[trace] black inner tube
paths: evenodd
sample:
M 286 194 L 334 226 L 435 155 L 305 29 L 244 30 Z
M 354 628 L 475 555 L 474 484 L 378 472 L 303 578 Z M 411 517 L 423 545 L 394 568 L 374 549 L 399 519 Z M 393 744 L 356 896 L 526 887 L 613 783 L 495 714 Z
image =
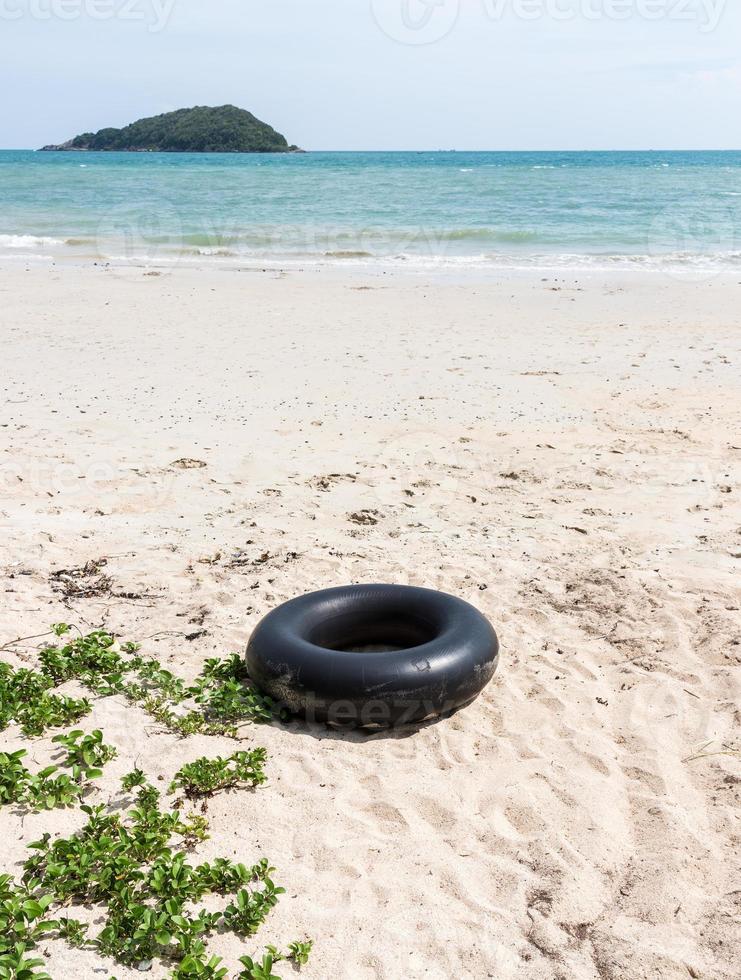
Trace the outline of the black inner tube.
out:
M 418 617 L 396 613 L 379 618 L 375 611 L 361 611 L 356 613 L 338 615 L 321 621 L 309 633 L 307 638 L 310 643 L 327 650 L 351 652 L 367 652 L 371 649 L 388 652 L 411 649 L 434 640 L 439 632 L 437 625 Z
M 246 658 L 250 679 L 288 711 L 335 725 L 380 728 L 414 723 L 449 714 L 472 701 L 492 678 L 498 663 L 498 637 L 489 623 L 474 607 L 454 596 L 417 587 L 375 584 L 339 587 L 295 598 L 269 613 L 255 629 L 248 646 Z

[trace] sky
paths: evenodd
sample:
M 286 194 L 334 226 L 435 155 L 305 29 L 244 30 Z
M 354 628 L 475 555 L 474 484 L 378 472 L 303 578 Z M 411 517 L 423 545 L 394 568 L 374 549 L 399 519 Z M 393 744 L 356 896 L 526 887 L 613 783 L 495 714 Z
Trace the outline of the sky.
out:
M 0 147 L 31 148 L 185 106 L 235 104 L 251 111 L 308 150 L 457 149 L 741 149 L 741 4 L 736 0 L 0 0 Z

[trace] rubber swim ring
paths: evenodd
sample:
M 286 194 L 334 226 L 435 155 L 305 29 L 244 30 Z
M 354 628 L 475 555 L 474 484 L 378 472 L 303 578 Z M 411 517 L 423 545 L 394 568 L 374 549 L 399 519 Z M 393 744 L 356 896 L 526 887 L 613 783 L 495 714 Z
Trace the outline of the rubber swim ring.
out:
M 499 645 L 496 633 L 484 616 L 468 603 L 451 595 L 415 587 L 377 584 L 334 588 L 298 597 L 273 610 L 258 624 L 247 646 L 246 663 L 252 681 L 285 708 L 306 718 L 350 727 L 387 728 L 447 715 L 472 701 L 488 683 L 498 666 Z

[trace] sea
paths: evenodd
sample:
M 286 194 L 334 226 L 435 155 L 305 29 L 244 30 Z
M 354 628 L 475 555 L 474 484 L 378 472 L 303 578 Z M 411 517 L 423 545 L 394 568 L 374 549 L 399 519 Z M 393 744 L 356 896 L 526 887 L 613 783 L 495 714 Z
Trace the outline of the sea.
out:
M 150 264 L 199 263 L 300 265 L 325 262 L 417 268 L 465 266 L 496 269 L 602 269 L 741 270 L 741 152 L 311 152 L 304 154 L 206 154 L 43 152 L 0 150 L 0 257 L 26 262 L 72 259 Z

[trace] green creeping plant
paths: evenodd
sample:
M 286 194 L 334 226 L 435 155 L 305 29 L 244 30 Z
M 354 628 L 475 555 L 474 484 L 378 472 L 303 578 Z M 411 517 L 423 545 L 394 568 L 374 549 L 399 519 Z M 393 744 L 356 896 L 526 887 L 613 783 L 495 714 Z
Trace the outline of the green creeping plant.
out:
M 51 765 L 34 774 L 25 768 L 21 760 L 26 754 L 25 749 L 12 753 L 0 753 L 0 805 L 12 803 L 22 804 L 37 812 L 77 804 L 86 789 L 85 780 L 99 777 L 103 771 L 99 769 L 81 767 L 71 751 L 66 762 L 72 769 L 72 775 L 64 773 L 57 775 L 58 767 Z M 53 740 L 75 746 L 83 732 L 74 732 L 67 736 L 59 736 Z M 110 747 L 104 747 L 106 751 L 99 754 L 103 760 L 111 757 L 110 753 L 116 754 Z M 83 748 L 86 744 L 84 738 L 80 744 Z M 98 745 L 97 739 L 93 739 L 93 745 Z
M 55 685 L 72 678 L 78 678 L 87 686 L 93 688 L 97 680 L 103 676 L 121 673 L 127 669 L 127 663 L 115 647 L 114 637 L 101 629 L 84 636 L 80 636 L 59 647 L 49 646 L 40 651 L 39 658 L 42 665 L 42 671 L 52 679 Z
M 41 698 L 48 690 L 54 686 L 52 681 L 41 673 L 24 668 L 17 670 L 3 662 L 0 666 L 0 692 L 3 702 L 14 708 L 18 702 L 37 700 Z
M 1 875 L 0 880 L 0 979 L 5 980 L 50 980 L 47 973 L 36 968 L 43 967 L 43 961 L 37 958 L 30 958 L 27 954 L 35 949 L 37 941 L 56 928 L 57 923 L 45 918 L 47 910 L 53 900 L 51 895 L 34 896 L 33 889 L 16 888 L 10 875 Z
M 27 958 L 26 954 L 28 950 L 24 943 L 16 943 L 12 948 L 5 952 L 0 952 L 0 980 L 53 980 L 45 970 L 37 968 L 45 966 L 43 959 L 37 958 Z
M 143 783 L 140 788 L 136 798 L 137 803 L 140 809 L 144 811 L 155 809 L 157 808 L 161 794 L 156 788 L 147 783 Z
M 67 749 L 65 765 L 78 770 L 91 778 L 93 773 L 99 776 L 101 772 L 99 768 L 117 755 L 116 749 L 104 743 L 102 732 L 96 729 L 90 734 L 86 736 L 82 730 L 76 730 L 64 735 L 57 735 L 51 740 Z
M 304 942 L 296 941 L 289 944 L 289 958 L 293 960 L 299 966 L 304 965 L 308 962 L 313 945 L 313 941 L 309 940 Z
M 174 980 L 223 980 L 228 974 L 220 959 L 209 955 L 204 941 L 217 928 L 232 929 L 240 935 L 252 935 L 265 920 L 285 889 L 276 887 L 271 877 L 275 870 L 266 859 L 251 867 L 222 858 L 195 866 L 186 859 L 189 851 L 208 836 L 205 817 L 160 810 L 160 793 L 137 768 L 121 779 L 122 791 L 136 795 L 128 811 L 112 812 L 104 806 L 81 805 L 88 823 L 69 839 L 46 836 L 30 845 L 19 888 L 8 878 L 0 878 L 0 980 L 51 980 L 33 953 L 38 937 L 52 933 L 76 948 L 95 948 L 133 966 L 159 959 L 169 963 Z M 117 644 L 104 630 L 69 638 L 67 624 L 56 624 L 52 632 L 64 641 L 40 651 L 40 670 L 16 670 L 0 661 L 0 729 L 15 720 L 29 736 L 72 723 L 90 711 L 90 700 L 61 697 L 53 688 L 75 678 L 96 696 L 120 694 L 143 707 L 160 725 L 182 736 L 194 733 L 235 735 L 241 723 L 271 720 L 274 703 L 243 684 L 245 667 L 239 655 L 209 661 L 191 687 L 151 659 L 142 659 L 135 644 Z M 51 766 L 31 774 L 24 765 L 25 752 L 0 753 L 0 803 L 19 803 L 39 809 L 79 802 L 86 784 L 115 753 L 98 729 L 88 734 L 77 728 L 54 738 L 69 772 Z M 235 786 L 257 787 L 265 781 L 266 750 L 259 748 L 213 759 L 203 757 L 180 768 L 170 787 L 199 798 Z M 244 957 L 240 977 L 249 980 L 276 980 L 272 967 L 281 960 L 305 963 L 312 944 L 292 943 L 286 955 L 269 946 L 260 962 Z M 103 912 L 104 924 L 98 935 L 88 936 L 88 926 L 74 919 L 45 920 L 51 903 L 96 903 Z M 210 893 L 226 896 L 226 909 L 214 913 L 193 906 Z
M 106 926 L 98 939 L 99 948 L 123 962 L 132 963 L 160 956 L 181 958 L 204 949 L 199 937 L 212 931 L 220 919 L 218 913 L 209 914 L 202 911 L 195 917 L 185 916 L 182 903 L 172 899 L 151 907 L 138 903 L 123 904 L 109 914 Z
M 204 681 L 209 683 L 220 680 L 242 680 L 246 675 L 246 667 L 243 658 L 237 654 L 233 654 L 223 659 L 211 658 L 206 660 L 200 676 Z
M 277 903 L 279 895 L 285 892 L 284 888 L 276 887 L 270 878 L 266 877 L 262 881 L 263 889 L 255 891 L 243 888 L 238 891 L 234 899 L 225 909 L 223 915 L 225 925 L 232 931 L 240 935 L 254 935 L 267 917 L 270 911 Z
M 196 702 L 202 705 L 206 718 L 224 722 L 249 721 L 270 721 L 273 716 L 273 702 L 253 689 L 245 687 L 238 679 L 230 678 L 226 679 L 205 680 L 193 689 Z
M 220 965 L 222 961 L 221 957 L 213 956 L 206 960 L 206 954 L 191 954 L 184 958 L 171 974 L 172 980 L 211 980 L 220 980 L 227 975 L 228 970 Z
M 312 940 L 306 941 L 295 941 L 289 944 L 289 948 L 287 953 L 281 953 L 275 946 L 269 945 L 266 948 L 266 953 L 272 957 L 273 964 L 285 960 L 289 960 L 295 963 L 299 968 L 308 962 L 313 944 Z M 241 962 L 249 961 L 249 957 L 245 957 Z
M 136 770 L 121 781 L 131 789 L 138 788 L 137 804 L 126 815 L 108 812 L 104 806 L 82 806 L 88 823 L 73 837 L 53 840 L 48 834 L 30 846 L 34 854 L 25 862 L 23 880 L 26 890 L 43 890 L 63 905 L 71 902 L 100 903 L 105 907 L 105 924 L 98 937 L 87 939 L 84 926 L 70 919 L 55 923 L 58 934 L 74 945 L 90 945 L 121 962 L 133 965 L 158 958 L 176 961 L 174 978 L 223 978 L 226 974 L 217 957 L 209 957 L 203 940 L 221 924 L 242 934 L 253 932 L 263 923 L 283 891 L 270 880 L 274 870 L 266 859 L 250 868 L 223 858 L 194 867 L 188 861 L 184 849 L 206 836 L 204 818 L 159 811 L 156 792 L 143 781 L 143 774 Z M 225 912 L 188 911 L 203 895 L 216 892 L 237 892 Z M 254 964 L 255 978 L 273 975 L 264 958 L 263 964 Z M 271 963 L 282 957 L 273 950 Z
M 19 750 L 12 753 L 0 752 L 0 805 L 21 802 L 26 795 L 30 773 L 21 761 L 27 754 L 26 750 Z
M 207 863 L 197 866 L 193 873 L 193 882 L 199 896 L 209 893 L 229 894 L 237 891 L 247 885 L 267 880 L 276 870 L 265 858 L 250 868 L 241 863 L 234 863 L 224 858 L 218 858 L 212 863 Z
M 167 854 L 159 858 L 152 866 L 147 879 L 147 884 L 152 893 L 162 899 L 174 898 L 184 900 L 195 897 L 193 878 L 193 868 L 187 864 L 183 853 L 179 853 L 174 856 Z
M 56 927 L 57 923 L 45 921 L 45 915 L 47 910 L 54 900 L 52 895 L 35 896 L 30 889 L 14 887 L 13 879 L 8 875 L 1 875 L 0 880 L 0 952 L 4 952 L 12 946 L 11 935 L 18 941 L 31 943 Z
M 19 707 L 15 715 L 15 720 L 19 722 L 24 735 L 35 737 L 43 735 L 47 729 L 60 727 L 75 723 L 92 711 L 90 701 L 84 698 L 80 699 L 46 693 L 39 700 Z
M 275 714 L 274 702 L 243 683 L 246 669 L 237 653 L 223 659 L 210 659 L 193 685 L 189 686 L 153 659 L 139 656 L 137 643 L 123 643 L 117 649 L 114 637 L 102 630 L 71 638 L 65 635 L 71 631 L 67 624 L 55 624 L 51 631 L 59 638 L 67 638 L 62 645 L 47 645 L 39 654 L 41 671 L 13 670 L 8 664 L 0 664 L 0 730 L 15 720 L 27 735 L 37 736 L 52 728 L 75 723 L 92 709 L 87 699 L 76 700 L 50 693 L 51 689 L 73 678 L 78 680 L 92 693 L 99 696 L 122 694 L 132 703 L 138 703 L 164 727 L 183 737 L 196 733 L 235 736 L 240 722 L 269 722 Z M 199 707 L 178 713 L 172 709 L 188 701 Z
M 91 710 L 90 702 L 85 699 L 76 699 L 49 693 L 54 684 L 53 679 L 40 672 L 25 669 L 15 670 L 6 663 L 0 663 L 0 730 L 4 729 L 13 721 L 18 722 L 25 736 L 34 737 L 41 735 L 48 729 L 76 722 Z
M 242 785 L 255 787 L 265 782 L 267 778 L 264 772 L 264 766 L 267 756 L 265 748 L 258 748 L 251 751 L 237 751 L 227 758 L 217 757 L 213 759 L 202 757 L 191 763 L 185 764 L 176 774 L 169 788 L 170 794 L 181 788 L 189 798 L 194 798 L 213 795 L 217 791 Z
M 135 788 L 143 787 L 146 783 L 146 778 L 144 772 L 138 768 L 122 777 L 121 782 L 122 789 L 126 792 L 128 792 Z
M 140 684 L 146 688 L 159 691 L 164 698 L 175 704 L 182 702 L 187 697 L 188 689 L 184 682 L 169 671 L 162 668 L 158 661 L 150 659 L 145 661 L 140 661 L 137 672 Z
M 88 925 L 76 920 L 68 918 L 58 919 L 58 936 L 63 939 L 74 948 L 84 948 L 89 942 L 87 935 Z
M 23 802 L 29 805 L 34 811 L 49 810 L 61 807 L 67 807 L 77 804 L 86 788 L 81 781 L 81 774 L 74 771 L 72 776 L 64 773 L 52 778 L 57 771 L 57 766 L 50 766 L 33 775 L 29 779 Z M 93 778 L 100 771 L 94 770 L 89 774 Z
M 244 956 L 239 959 L 245 968 L 238 976 L 238 980 L 282 980 L 271 971 L 275 962 L 275 957 L 267 952 L 260 963 L 256 962 L 250 956 Z

